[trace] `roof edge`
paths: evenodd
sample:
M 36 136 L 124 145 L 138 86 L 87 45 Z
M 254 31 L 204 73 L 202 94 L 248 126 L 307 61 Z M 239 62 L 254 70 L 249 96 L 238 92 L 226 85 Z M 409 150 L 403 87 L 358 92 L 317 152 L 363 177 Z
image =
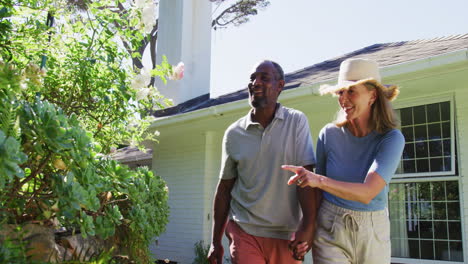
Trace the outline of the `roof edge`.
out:
M 438 55 L 416 60 L 401 63 L 387 66 L 381 68 L 381 73 L 383 78 L 389 77 L 422 70 L 438 67 L 444 65 L 468 61 L 468 48 L 458 50 Z

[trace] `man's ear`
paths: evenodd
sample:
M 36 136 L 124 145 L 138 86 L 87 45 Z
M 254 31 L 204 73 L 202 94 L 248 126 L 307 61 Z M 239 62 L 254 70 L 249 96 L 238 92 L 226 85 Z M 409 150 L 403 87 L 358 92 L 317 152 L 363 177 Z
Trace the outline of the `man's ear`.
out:
M 279 80 L 278 83 L 278 88 L 279 92 L 278 95 L 281 93 L 285 85 L 285 80 Z

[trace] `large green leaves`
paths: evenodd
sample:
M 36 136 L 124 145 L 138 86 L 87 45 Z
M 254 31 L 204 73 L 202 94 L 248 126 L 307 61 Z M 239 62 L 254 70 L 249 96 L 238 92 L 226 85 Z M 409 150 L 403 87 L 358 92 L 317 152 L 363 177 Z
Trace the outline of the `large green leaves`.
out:
M 0 189 L 4 188 L 5 183 L 11 181 L 15 177 L 24 177 L 24 171 L 19 165 L 26 161 L 27 157 L 20 149 L 20 145 L 18 141 L 11 137 L 7 137 L 4 132 L 0 129 Z

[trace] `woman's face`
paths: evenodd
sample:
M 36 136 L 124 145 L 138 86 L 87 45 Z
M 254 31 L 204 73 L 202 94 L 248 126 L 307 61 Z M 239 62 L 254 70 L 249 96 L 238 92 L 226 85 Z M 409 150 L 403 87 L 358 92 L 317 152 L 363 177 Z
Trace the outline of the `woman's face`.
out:
M 339 96 L 339 104 L 341 108 L 344 112 L 347 120 L 352 121 L 358 119 L 366 119 L 370 118 L 371 111 L 371 107 L 376 97 L 376 93 L 375 88 L 369 91 L 367 87 L 363 84 L 358 84 L 348 88 L 337 91 L 337 95 Z

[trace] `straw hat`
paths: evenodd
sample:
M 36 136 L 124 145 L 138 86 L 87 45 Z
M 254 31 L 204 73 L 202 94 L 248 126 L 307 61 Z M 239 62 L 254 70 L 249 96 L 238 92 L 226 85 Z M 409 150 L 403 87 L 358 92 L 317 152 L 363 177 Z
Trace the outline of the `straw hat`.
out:
M 375 61 L 367 59 L 357 58 L 351 58 L 343 61 L 340 66 L 338 81 L 337 85 L 322 85 L 320 88 L 320 94 L 333 94 L 342 89 L 347 89 L 353 85 L 369 83 L 381 90 L 387 99 L 391 101 L 395 99 L 399 93 L 398 87 L 394 85 L 387 85 L 381 84 L 381 77 L 379 72 L 378 65 Z

